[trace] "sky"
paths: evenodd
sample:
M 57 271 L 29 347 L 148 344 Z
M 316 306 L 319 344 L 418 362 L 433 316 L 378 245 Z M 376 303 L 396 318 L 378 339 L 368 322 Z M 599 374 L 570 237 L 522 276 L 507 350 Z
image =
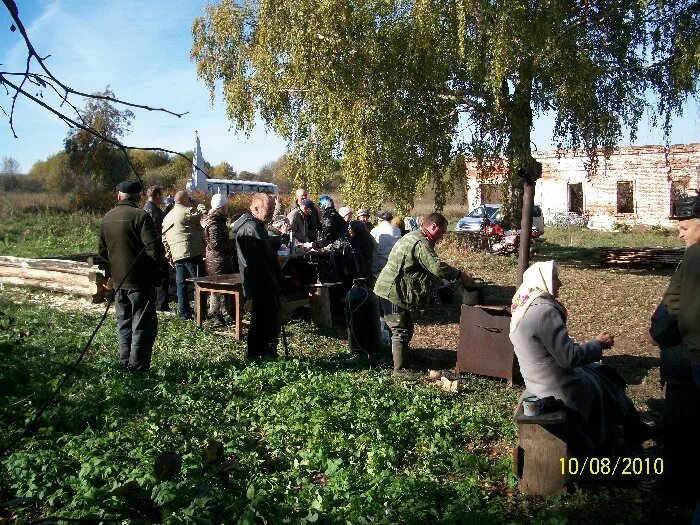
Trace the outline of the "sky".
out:
M 232 129 L 226 117 L 224 105 L 219 98 L 211 105 L 208 90 L 197 77 L 195 64 L 189 60 L 192 20 L 203 14 L 205 3 L 195 0 L 112 0 L 105 2 L 78 0 L 16 0 L 20 16 L 39 55 L 52 55 L 46 62 L 56 76 L 75 89 L 89 93 L 102 91 L 108 84 L 118 98 L 188 114 L 180 118 L 136 109 L 131 133 L 123 139 L 125 144 L 184 151 L 194 149 L 195 129 L 199 134 L 204 158 L 213 165 L 226 160 L 237 171 L 258 171 L 261 166 L 276 159 L 285 152 L 285 142 L 258 123 L 249 137 Z M 33 164 L 61 150 L 68 128 L 66 124 L 31 102 L 19 101 L 15 110 L 14 123 L 18 138 L 14 139 L 6 115 L 0 111 L 0 157 L 13 157 L 19 162 L 21 171 L 28 172 Z M 20 34 L 9 30 L 11 20 L 4 7 L 0 7 L 0 71 L 23 71 L 26 58 L 26 51 Z M 700 109 L 692 98 L 686 105 L 683 117 L 674 121 L 671 143 L 700 142 Z M 545 116 L 536 120 L 532 136 L 537 150 L 553 149 L 551 138 L 553 117 Z M 641 123 L 636 145 L 662 144 L 660 130 L 649 129 L 648 118 Z M 0 107 L 9 112 L 7 96 L 0 92 Z

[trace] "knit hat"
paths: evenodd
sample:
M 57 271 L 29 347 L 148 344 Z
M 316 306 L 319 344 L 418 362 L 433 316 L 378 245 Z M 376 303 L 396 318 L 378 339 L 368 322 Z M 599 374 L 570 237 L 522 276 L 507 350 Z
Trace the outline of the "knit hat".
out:
M 353 213 L 353 209 L 347 206 L 342 206 L 338 211 L 339 215 L 344 218 L 345 218 L 346 215 L 351 214 Z
M 228 203 L 228 197 L 222 194 L 216 194 L 212 197 L 211 202 L 211 208 L 212 210 L 226 206 Z
M 301 204 L 305 207 L 309 208 L 313 208 L 314 206 L 314 202 L 309 199 L 305 199 L 301 201 Z

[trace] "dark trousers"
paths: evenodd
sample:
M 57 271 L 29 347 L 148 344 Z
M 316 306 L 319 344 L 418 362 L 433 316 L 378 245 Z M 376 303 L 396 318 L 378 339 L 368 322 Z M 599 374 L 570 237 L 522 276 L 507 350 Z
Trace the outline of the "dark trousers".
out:
M 178 304 L 178 314 L 181 319 L 192 319 L 192 312 L 187 291 L 187 284 L 186 279 L 192 277 L 203 277 L 205 273 L 204 263 L 201 255 L 189 258 L 181 259 L 175 262 L 176 281 Z
M 156 287 L 156 308 L 160 311 L 169 311 L 169 305 L 170 269 L 168 262 L 167 261 L 163 261 L 158 271 L 158 284 Z
M 146 289 L 136 290 L 129 290 L 121 289 L 116 293 L 115 301 L 119 347 L 119 358 L 121 363 L 132 371 L 145 372 L 150 368 L 152 349 L 157 333 L 157 318 L 155 302 L 155 289 L 151 287 Z
M 278 356 L 277 349 L 279 338 L 279 331 L 280 325 L 279 321 L 278 298 L 272 295 L 263 295 L 252 300 L 251 319 L 247 337 L 246 358 L 251 358 L 270 357 L 274 358 Z

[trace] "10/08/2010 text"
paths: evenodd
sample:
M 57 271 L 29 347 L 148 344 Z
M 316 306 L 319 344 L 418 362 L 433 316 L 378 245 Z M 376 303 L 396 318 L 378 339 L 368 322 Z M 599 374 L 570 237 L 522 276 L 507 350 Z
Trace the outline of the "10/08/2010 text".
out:
M 614 475 L 619 473 L 621 475 L 662 475 L 664 468 L 664 463 L 663 458 L 652 458 L 628 457 L 608 458 L 586 457 L 581 460 L 578 458 L 560 458 L 562 475 L 582 475 L 586 474 L 595 475 Z

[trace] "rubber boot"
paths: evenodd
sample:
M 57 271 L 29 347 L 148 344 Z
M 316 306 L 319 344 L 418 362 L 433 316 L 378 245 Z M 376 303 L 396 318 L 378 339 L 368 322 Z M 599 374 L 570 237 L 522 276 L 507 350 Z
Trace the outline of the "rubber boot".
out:
M 392 341 L 392 346 L 393 368 L 394 372 L 396 372 L 403 368 L 404 363 L 404 359 L 406 355 L 406 351 L 408 346 L 406 343 L 400 342 Z

